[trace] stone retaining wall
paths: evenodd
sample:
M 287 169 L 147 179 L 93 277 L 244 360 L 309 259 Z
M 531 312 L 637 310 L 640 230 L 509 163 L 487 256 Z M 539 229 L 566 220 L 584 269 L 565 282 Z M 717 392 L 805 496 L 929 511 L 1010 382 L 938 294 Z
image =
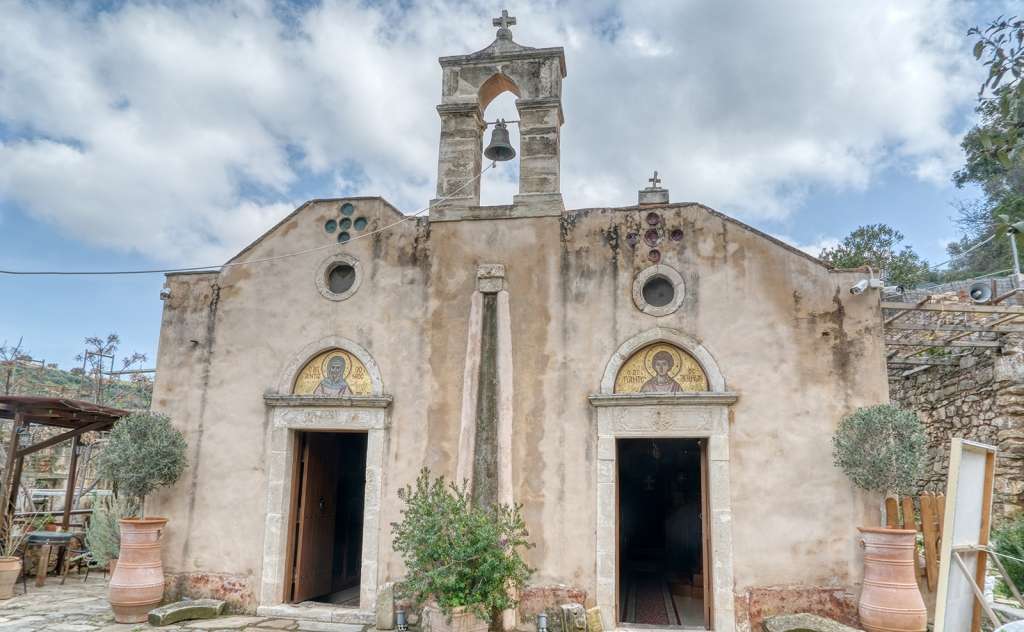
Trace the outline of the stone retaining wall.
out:
M 917 412 L 926 427 L 929 439 L 927 461 L 924 474 L 919 482 L 921 491 L 945 492 L 950 438 L 958 437 L 995 445 L 999 451 L 996 473 L 994 515 L 997 520 L 1017 513 L 1024 509 L 1024 354 L 1024 335 L 1008 334 L 1001 337 L 1002 349 L 980 349 L 956 366 L 934 366 L 902 378 L 908 367 L 889 367 L 890 397 L 893 403 Z

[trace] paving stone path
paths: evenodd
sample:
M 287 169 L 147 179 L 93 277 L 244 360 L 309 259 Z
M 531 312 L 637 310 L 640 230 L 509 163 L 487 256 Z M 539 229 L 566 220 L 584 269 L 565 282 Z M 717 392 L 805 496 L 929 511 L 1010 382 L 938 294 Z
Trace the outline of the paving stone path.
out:
M 159 630 L 167 632 L 244 632 L 278 632 L 292 630 L 315 632 L 362 632 L 363 626 L 318 623 L 250 616 L 225 616 L 215 619 L 185 622 L 157 628 L 144 624 L 116 624 L 106 598 L 107 586 L 102 578 L 92 578 L 84 584 L 72 575 L 63 587 L 52 577 L 44 587 L 38 588 L 29 581 L 29 592 L 23 595 L 20 582 L 15 589 L 15 597 L 0 603 L 0 632 L 131 632 L 149 630 Z

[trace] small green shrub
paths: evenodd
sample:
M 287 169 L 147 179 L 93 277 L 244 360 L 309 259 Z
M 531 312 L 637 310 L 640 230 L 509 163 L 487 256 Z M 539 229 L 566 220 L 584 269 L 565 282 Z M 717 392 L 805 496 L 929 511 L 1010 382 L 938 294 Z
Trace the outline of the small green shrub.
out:
M 173 427 L 169 417 L 158 413 L 138 412 L 122 418 L 114 425 L 107 442 L 97 461 L 97 469 L 101 478 L 112 480 L 116 483 L 119 494 L 125 494 L 139 499 L 140 506 L 145 497 L 161 486 L 173 484 L 182 473 L 187 464 L 185 439 L 181 432 Z
M 990 544 L 994 552 L 1000 554 L 999 560 L 1005 568 L 1010 578 L 1019 590 L 1024 588 L 1024 560 L 1024 537 L 1024 514 L 1020 514 L 1013 519 L 1005 523 L 993 533 Z M 1010 597 L 1012 596 L 1004 581 L 1000 579 L 997 584 L 996 591 L 1003 596 Z
M 120 527 L 119 520 L 137 515 L 139 511 L 138 503 L 134 499 L 125 497 L 118 498 L 108 497 L 96 503 L 86 533 L 86 544 L 94 560 L 101 566 L 107 565 L 111 560 L 119 557 L 120 545 Z
M 909 494 L 915 492 L 918 479 L 922 469 L 927 437 L 923 427 L 915 413 L 889 405 L 877 405 L 859 409 L 842 420 L 833 439 L 833 455 L 835 465 L 843 470 L 855 485 L 869 491 L 888 493 Z
M 445 481 L 444 476 L 432 481 L 428 470 L 423 468 L 414 487 L 408 486 L 398 493 L 405 505 L 400 523 L 392 523 L 395 551 L 401 554 L 407 569 L 407 578 L 399 587 L 404 595 L 421 604 L 427 599 L 433 599 L 445 614 L 450 615 L 454 608 L 466 607 L 483 620 L 492 620 L 503 610 L 514 607 L 517 603 L 511 595 L 523 587 L 532 572 L 521 556 L 520 549 L 529 548 L 528 533 L 519 507 L 498 504 L 487 507 L 475 507 L 466 488 Z

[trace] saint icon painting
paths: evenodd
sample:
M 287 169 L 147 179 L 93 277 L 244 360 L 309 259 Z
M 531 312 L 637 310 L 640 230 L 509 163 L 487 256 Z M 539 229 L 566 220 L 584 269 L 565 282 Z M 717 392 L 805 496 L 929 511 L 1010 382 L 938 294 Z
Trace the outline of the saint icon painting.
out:
M 346 351 L 339 349 L 334 349 L 324 352 L 311 359 L 301 371 L 295 382 L 293 393 L 297 395 L 308 395 L 320 397 L 330 397 L 359 396 L 372 394 L 372 383 L 366 368 L 359 359 Z
M 672 393 L 708 391 L 708 386 L 706 375 L 697 361 L 686 352 L 673 345 L 666 343 L 654 343 L 637 351 L 623 364 L 616 378 L 614 390 L 617 393 Z

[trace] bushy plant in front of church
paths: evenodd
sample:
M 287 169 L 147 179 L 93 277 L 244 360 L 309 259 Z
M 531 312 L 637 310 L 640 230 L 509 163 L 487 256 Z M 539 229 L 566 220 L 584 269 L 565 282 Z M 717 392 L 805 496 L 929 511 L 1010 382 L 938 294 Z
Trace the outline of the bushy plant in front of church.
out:
M 170 418 L 165 415 L 145 411 L 133 413 L 120 419 L 116 422 L 98 459 L 97 467 L 100 478 L 115 481 L 119 495 L 126 495 L 137 499 L 141 508 L 145 498 L 159 487 L 174 484 L 187 465 L 186 449 L 187 445 L 182 433 L 172 425 Z
M 492 621 L 503 610 L 514 607 L 517 603 L 513 596 L 523 587 L 533 571 L 522 558 L 521 551 L 532 546 L 527 539 L 529 535 L 519 507 L 500 504 L 479 507 L 473 503 L 466 485 L 459 486 L 440 477 L 433 480 L 425 467 L 414 484 L 399 491 L 399 497 L 404 503 L 401 522 L 392 524 L 394 550 L 401 555 L 407 569 L 406 579 L 399 586 L 401 592 L 419 605 L 430 599 L 448 616 L 457 608 L 466 608 L 485 621 Z
M 883 493 L 910 494 L 915 492 L 923 464 L 927 438 L 923 426 L 915 413 L 886 404 L 859 409 L 842 420 L 833 439 L 833 454 L 835 465 L 844 471 L 854 484 L 866 490 Z

